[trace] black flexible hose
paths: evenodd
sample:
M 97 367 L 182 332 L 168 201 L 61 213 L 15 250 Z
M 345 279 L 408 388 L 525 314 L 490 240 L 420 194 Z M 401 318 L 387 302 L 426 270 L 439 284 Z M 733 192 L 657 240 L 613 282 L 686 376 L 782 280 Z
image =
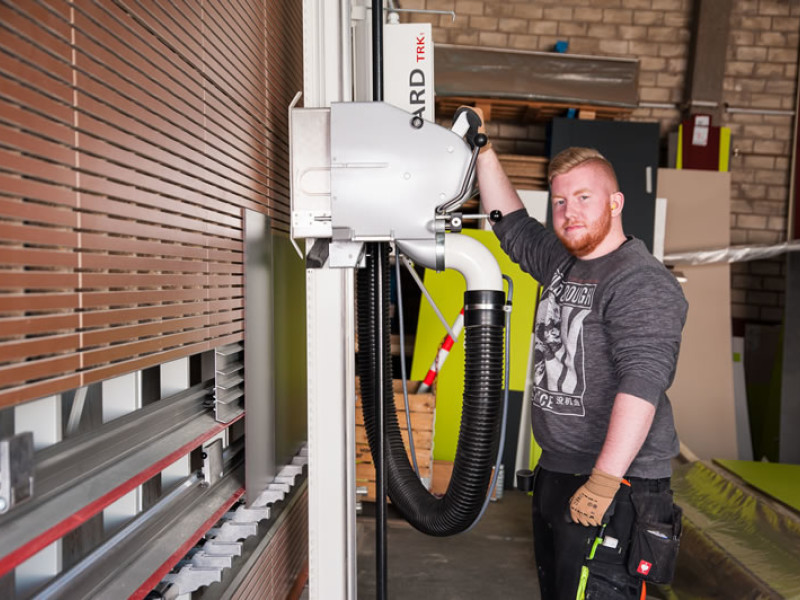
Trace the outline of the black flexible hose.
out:
M 383 273 L 387 280 L 382 287 L 386 296 L 384 306 L 388 307 L 388 248 L 381 249 L 367 254 L 366 267 L 358 271 L 358 302 L 359 370 L 365 427 L 370 444 L 373 449 L 376 432 L 374 400 L 379 384 L 384 386 L 385 447 L 389 495 L 394 506 L 409 523 L 422 532 L 434 536 L 454 535 L 467 529 L 480 513 L 487 492 L 496 455 L 500 428 L 503 357 L 504 295 L 502 291 L 466 291 L 465 296 L 464 324 L 465 340 L 465 385 L 460 432 L 451 480 L 446 494 L 440 499 L 430 494 L 421 483 L 409 462 L 399 429 L 392 388 L 389 327 L 384 327 L 384 340 L 376 339 L 376 318 L 388 319 L 388 309 L 381 315 L 373 314 L 378 286 L 376 281 L 377 261 L 384 261 Z M 375 382 L 373 376 L 378 343 L 384 346 L 384 382 Z

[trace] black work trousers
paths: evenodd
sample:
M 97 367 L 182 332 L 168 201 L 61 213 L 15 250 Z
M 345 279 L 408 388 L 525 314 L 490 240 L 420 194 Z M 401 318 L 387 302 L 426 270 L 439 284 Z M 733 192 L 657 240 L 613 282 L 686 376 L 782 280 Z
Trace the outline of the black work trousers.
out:
M 641 491 L 670 494 L 670 479 L 649 479 L 629 478 L 630 487 L 622 484 L 612 507 L 613 513 L 604 530 L 600 526 L 588 527 L 571 522 L 568 502 L 576 490 L 588 480 L 588 475 L 576 475 L 553 472 L 537 467 L 535 474 L 532 509 L 534 548 L 542 600 L 571 600 L 640 599 L 642 583 L 639 578 L 629 575 L 626 564 L 634 516 L 629 494 Z M 578 596 L 583 566 L 588 567 L 588 578 L 585 582 L 585 596 Z M 606 541 L 596 546 L 593 558 L 588 559 L 599 535 Z

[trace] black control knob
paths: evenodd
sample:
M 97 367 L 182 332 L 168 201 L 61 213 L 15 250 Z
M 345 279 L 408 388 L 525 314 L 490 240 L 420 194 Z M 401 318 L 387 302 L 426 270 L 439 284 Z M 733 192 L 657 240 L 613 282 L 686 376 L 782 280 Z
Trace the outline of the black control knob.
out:
M 501 220 L 503 216 L 500 210 L 492 210 L 489 214 L 489 219 L 492 223 L 496 223 Z
M 484 133 L 478 133 L 475 137 L 475 145 L 480 148 L 484 147 L 488 142 L 488 138 L 486 134 Z

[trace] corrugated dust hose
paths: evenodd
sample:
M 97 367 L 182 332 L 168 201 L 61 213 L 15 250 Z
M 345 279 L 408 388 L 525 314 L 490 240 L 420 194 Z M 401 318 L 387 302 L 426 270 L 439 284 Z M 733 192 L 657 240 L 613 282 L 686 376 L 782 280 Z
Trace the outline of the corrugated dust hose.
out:
M 394 506 L 406 520 L 421 532 L 435 536 L 453 535 L 468 529 L 479 515 L 488 490 L 499 441 L 502 405 L 504 310 L 504 292 L 488 290 L 466 291 L 465 296 L 464 326 L 465 336 L 465 375 L 463 404 L 459 438 L 451 481 L 445 496 L 438 498 L 429 493 L 417 477 L 408 459 L 401 435 L 394 403 L 388 315 L 389 299 L 388 244 L 369 244 L 367 254 L 367 267 L 358 270 L 357 285 L 359 351 L 358 368 L 365 425 L 370 447 L 374 449 L 377 430 L 375 403 L 379 385 L 383 386 L 385 425 L 386 478 L 388 482 L 388 493 Z M 378 261 L 383 261 L 384 314 L 375 314 L 375 298 L 379 288 L 376 278 Z M 374 381 L 373 368 L 379 344 L 383 344 L 384 368 L 384 382 Z M 377 339 L 376 319 L 384 319 L 383 339 Z

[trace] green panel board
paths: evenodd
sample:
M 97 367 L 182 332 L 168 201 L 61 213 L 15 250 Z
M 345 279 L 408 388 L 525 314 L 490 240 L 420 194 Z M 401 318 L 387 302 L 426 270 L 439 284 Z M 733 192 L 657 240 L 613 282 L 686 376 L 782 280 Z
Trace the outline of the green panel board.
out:
M 273 238 L 273 264 L 274 348 L 279 349 L 274 356 L 275 430 L 276 459 L 279 465 L 287 463 L 307 438 L 306 306 L 304 301 L 297 301 L 306 297 L 306 278 L 305 261 L 298 256 L 287 234 L 274 233 Z
M 715 462 L 739 477 L 753 487 L 800 512 L 800 465 L 780 463 L 715 459 Z
M 538 289 L 537 282 L 511 261 L 501 248 L 495 234 L 489 231 L 466 230 L 462 233 L 481 241 L 494 255 L 503 273 L 511 277 L 514 287 L 511 325 L 510 390 L 524 390 L 532 327 Z M 434 459 L 454 461 L 460 423 L 463 392 L 464 368 L 463 332 L 450 353 L 438 376 L 434 444 Z M 410 378 L 415 381 L 424 379 L 446 334 L 445 329 L 428 303 L 423 299 L 421 303 Z M 439 309 L 450 324 L 454 323 L 463 305 L 465 282 L 460 273 L 450 270 L 439 273 L 426 269 L 424 282 Z M 516 444 L 516 432 L 508 431 L 506 443 Z

